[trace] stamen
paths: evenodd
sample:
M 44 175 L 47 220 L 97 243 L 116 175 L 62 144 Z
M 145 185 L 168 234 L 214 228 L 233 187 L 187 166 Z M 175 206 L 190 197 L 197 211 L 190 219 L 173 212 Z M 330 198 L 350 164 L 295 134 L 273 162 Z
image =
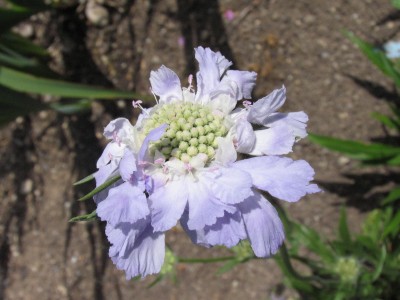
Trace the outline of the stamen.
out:
M 191 172 L 193 168 L 189 163 L 185 163 L 185 169 L 189 172 Z
M 150 91 L 153 95 L 157 104 L 159 104 L 159 102 L 157 98 L 157 97 L 153 91 L 151 87 L 149 89 Z
M 141 103 L 143 103 L 143 101 L 141 100 L 136 100 L 138 101 L 133 100 L 132 102 L 132 106 L 135 108 L 141 107 Z
M 250 108 L 248 107 L 252 106 L 252 102 L 248 100 L 245 100 L 242 102 L 244 107 L 246 108 Z
M 192 85 L 193 80 L 193 76 L 191 73 L 188 77 L 188 81 L 189 85 L 188 87 L 189 91 L 194 92 L 194 89 Z
M 136 100 L 138 101 L 133 100 L 132 102 L 132 106 L 135 108 L 140 108 L 142 112 L 146 114 L 149 118 L 150 117 L 149 113 L 142 107 L 141 103 L 143 103 L 143 101 L 141 100 Z
M 150 163 L 146 161 L 140 161 L 139 160 L 138 165 L 143 167 L 144 166 L 148 165 Z
M 155 164 L 159 164 L 162 165 L 165 161 L 165 159 L 161 158 L 159 158 L 154 161 Z

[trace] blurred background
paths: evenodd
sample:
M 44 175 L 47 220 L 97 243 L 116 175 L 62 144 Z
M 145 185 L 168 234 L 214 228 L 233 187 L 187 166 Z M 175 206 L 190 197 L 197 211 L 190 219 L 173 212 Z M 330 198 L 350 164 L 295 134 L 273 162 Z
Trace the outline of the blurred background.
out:
M 305 111 L 309 116 L 309 133 L 365 143 L 379 142 L 396 147 L 398 140 L 383 116 L 393 115 L 398 99 L 396 85 L 396 62 L 382 57 L 384 43 L 400 37 L 400 12 L 390 1 L 246 0 L 88 0 L 10 1 L 0 0 L 0 237 L 0 299 L 294 299 L 309 299 L 278 261 L 249 259 L 220 275 L 223 263 L 205 264 L 175 263 L 176 282 L 167 276 L 151 288 L 147 288 L 157 277 L 127 281 L 123 273 L 115 268 L 108 257 L 108 243 L 104 235 L 104 226 L 100 221 L 69 223 L 70 218 L 93 211 L 94 203 L 75 201 L 93 189 L 93 184 L 73 186 L 74 182 L 94 172 L 97 159 L 106 143 L 102 135 L 103 129 L 114 117 L 126 117 L 134 121 L 138 112 L 131 107 L 132 99 L 143 99 L 146 106 L 153 103 L 149 89 L 149 73 L 163 64 L 174 70 L 185 84 L 187 76 L 197 71 L 193 47 L 204 46 L 220 52 L 234 63 L 233 69 L 252 70 L 259 73 L 253 99 L 259 99 L 284 83 L 289 96 L 283 111 Z M 324 242 L 337 239 L 338 225 L 342 230 L 338 240 L 349 246 L 355 241 L 345 240 L 343 206 L 346 212 L 349 231 L 353 234 L 368 234 L 363 224 L 373 211 L 380 220 L 380 204 L 400 181 L 396 164 L 369 157 L 362 167 L 355 157 L 362 160 L 363 144 L 352 145 L 356 150 L 338 141 L 325 141 L 325 148 L 312 142 L 321 142 L 316 136 L 296 144 L 291 158 L 308 160 L 316 172 L 316 181 L 325 192 L 306 197 L 297 203 L 281 204 L 291 220 L 315 230 Z M 382 270 L 360 287 L 390 289 L 393 278 L 399 278 L 396 269 L 380 284 L 386 265 L 399 266 L 398 240 L 376 241 L 371 238 L 371 250 L 375 244 L 381 252 L 364 266 L 365 259 L 356 258 L 355 277 L 344 285 L 349 287 L 357 286 L 362 267 Z M 225 248 L 205 249 L 192 244 L 179 227 L 167 234 L 167 242 L 179 257 L 204 258 L 226 256 L 232 253 Z M 342 282 L 344 278 L 319 270 L 324 263 L 323 257 L 316 268 L 294 262 L 294 267 L 307 276 L 320 272 L 319 277 Z M 303 245 L 300 250 L 289 247 L 289 254 L 303 255 L 318 260 L 318 251 Z M 344 294 L 334 299 L 397 299 L 392 296 L 351 295 Z M 359 257 L 347 248 L 336 248 L 334 243 L 323 242 L 342 257 Z M 303 236 L 292 237 L 290 247 L 308 240 Z M 323 270 L 336 270 L 337 257 L 332 264 L 326 263 Z M 340 153 L 326 149 L 336 145 L 343 146 Z M 323 279 L 312 287 L 323 291 Z M 398 216 L 391 225 L 395 229 L 400 226 Z M 392 205 L 390 215 L 395 218 L 396 207 Z M 393 261 L 384 261 L 394 251 Z M 398 237 L 398 233 L 389 232 L 387 236 Z M 367 243 L 359 251 L 367 251 Z M 392 149 L 395 157 L 400 153 Z

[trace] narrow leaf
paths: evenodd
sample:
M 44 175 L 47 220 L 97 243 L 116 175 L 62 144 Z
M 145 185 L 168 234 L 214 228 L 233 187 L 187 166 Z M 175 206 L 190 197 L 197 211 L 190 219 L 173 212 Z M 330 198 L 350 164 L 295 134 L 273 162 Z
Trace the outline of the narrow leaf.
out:
M 389 194 L 382 202 L 383 205 L 387 205 L 399 199 L 400 199 L 400 186 L 395 188 L 394 188 Z
M 78 181 L 73 184 L 73 185 L 77 186 L 75 185 L 80 185 L 88 182 L 94 179 L 94 174 L 96 173 L 93 173 Z
M 34 12 L 26 8 L 20 7 L 16 8 L 15 6 L 11 9 L 0 8 L 0 33 L 8 31 L 10 28 L 16 25 L 22 21 L 28 18 L 32 15 L 34 14 Z
M 370 144 L 366 144 L 356 141 L 348 140 L 344 140 L 326 136 L 322 136 L 313 134 L 309 134 L 309 139 L 313 142 L 329 149 L 343 153 L 353 158 L 361 160 L 370 160 L 389 159 L 395 156 L 400 155 L 400 147 L 396 147 L 383 144 L 376 143 Z
M 386 75 L 391 78 L 392 78 L 396 85 L 400 88 L 400 75 L 395 68 L 392 62 L 389 60 L 384 52 L 374 47 L 368 43 L 357 37 L 352 33 L 348 33 L 347 35 L 352 42 L 357 45 L 366 57 Z
M 346 246 L 351 247 L 352 242 L 351 237 L 348 226 L 347 222 L 347 218 L 346 211 L 344 207 L 342 207 L 340 216 L 339 225 L 339 235 L 342 241 L 344 242 Z
M 392 218 L 388 225 L 386 226 L 384 231 L 383 234 L 384 237 L 388 236 L 389 234 L 396 235 L 399 233 L 400 223 L 400 211 L 397 211 L 396 215 Z
M 86 221 L 90 221 L 96 218 L 97 217 L 96 210 L 95 210 L 89 214 L 77 216 L 70 219 L 69 222 L 75 222 Z
M 398 155 L 388 161 L 388 164 L 394 166 L 400 165 L 400 155 Z
M 381 275 L 384 265 L 387 253 L 385 246 L 382 246 L 381 249 L 380 257 L 377 265 L 375 265 L 375 270 L 373 274 L 372 275 L 372 282 L 376 280 Z
M 398 9 L 400 9 L 400 0 L 391 0 L 391 2 L 392 6 Z
M 21 93 L 19 93 L 1 86 L 0 87 L 0 126 L 2 126 L 13 120 L 19 116 L 24 116 L 28 114 L 49 108 L 47 105 L 42 103 L 36 99 Z
M 57 96 L 73 98 L 104 99 L 127 98 L 148 98 L 135 93 L 126 91 L 121 91 L 79 84 L 33 76 L 22 72 L 16 71 L 6 67 L 0 67 L 0 84 L 20 92 L 47 94 Z
M 390 117 L 380 113 L 374 112 L 372 115 L 374 118 L 389 128 L 396 129 L 400 129 L 400 123 L 394 119 Z
M 233 259 L 226 263 L 220 268 L 218 269 L 217 274 L 220 275 L 229 271 L 242 262 L 241 260 Z
M 1 44 L 6 46 L 22 54 L 27 55 L 31 55 L 37 57 L 48 57 L 49 53 L 43 48 L 35 44 L 31 41 L 30 40 L 10 31 L 11 32 L 6 32 L 4 33 L 0 36 Z
M 104 183 L 100 185 L 96 188 L 91 191 L 91 192 L 84 196 L 77 200 L 79 201 L 83 201 L 91 198 L 95 195 L 113 184 L 118 181 L 121 177 L 122 176 L 118 175 L 111 178 Z
M 6 0 L 7 2 L 11 3 L 16 6 L 20 6 L 25 7 L 36 10 L 42 9 L 47 7 L 44 2 L 45 1 L 39 0 Z
M 82 99 L 82 100 L 71 102 L 73 103 L 56 103 L 50 104 L 50 107 L 58 112 L 65 114 L 73 114 L 81 112 L 90 110 L 91 106 L 91 102 L 90 100 Z

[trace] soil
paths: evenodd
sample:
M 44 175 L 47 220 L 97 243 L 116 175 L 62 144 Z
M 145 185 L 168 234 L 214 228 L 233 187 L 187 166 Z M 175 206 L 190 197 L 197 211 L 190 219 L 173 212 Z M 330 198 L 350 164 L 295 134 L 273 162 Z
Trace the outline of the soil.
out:
M 259 73 L 253 98 L 260 98 L 283 84 L 287 87 L 288 99 L 284 111 L 305 111 L 309 116 L 309 132 L 368 142 L 385 136 L 385 132 L 371 116 L 372 112 L 388 113 L 386 100 L 392 94 L 393 88 L 389 80 L 379 73 L 344 35 L 343 31 L 348 30 L 377 45 L 395 37 L 400 27 L 398 15 L 388 1 L 306 0 L 293 1 L 263 0 L 210 1 L 202 0 L 138 0 L 134 1 L 110 0 L 102 2 L 109 15 L 105 25 L 94 25 L 86 18 L 84 2 L 54 12 L 39 14 L 21 26 L 33 26 L 32 38 L 49 50 L 52 56 L 51 67 L 73 81 L 135 91 L 148 95 L 150 71 L 164 64 L 176 71 L 184 83 L 188 75 L 196 72 L 193 48 L 200 45 L 220 51 L 234 63 L 234 69 L 253 70 Z M 283 280 L 281 273 L 272 259 L 250 261 L 222 275 L 215 274 L 221 264 L 182 264 L 177 267 L 177 284 L 168 278 L 148 290 L 155 277 L 126 282 L 123 272 L 116 270 L 108 257 L 108 246 L 102 222 L 67 223 L 72 216 L 92 211 L 94 203 L 80 203 L 75 200 L 91 190 L 92 184 L 74 188 L 73 183 L 94 171 L 96 161 L 106 142 L 102 135 L 103 128 L 113 118 L 122 116 L 134 119 L 136 115 L 127 99 L 115 102 L 107 101 L 94 103 L 91 112 L 73 116 L 61 115 L 48 111 L 18 119 L 0 130 L 0 196 L 0 299 L 74 299 L 269 299 L 271 294 Z M 295 146 L 292 157 L 309 161 L 316 171 L 316 181 L 326 192 L 303 198 L 299 203 L 284 204 L 293 219 L 318 229 L 325 236 L 334 237 L 341 205 L 347 206 L 351 229 L 358 231 L 364 215 L 373 208 L 377 200 L 387 188 L 398 180 L 390 170 L 382 168 L 360 168 L 357 162 L 314 145 L 305 139 Z M 206 249 L 193 245 L 178 227 L 167 234 L 168 244 L 182 257 L 213 257 L 229 254 L 225 248 Z M 223 15 L 229 9 L 235 13 L 231 21 Z M 296 295 L 290 289 L 285 295 Z

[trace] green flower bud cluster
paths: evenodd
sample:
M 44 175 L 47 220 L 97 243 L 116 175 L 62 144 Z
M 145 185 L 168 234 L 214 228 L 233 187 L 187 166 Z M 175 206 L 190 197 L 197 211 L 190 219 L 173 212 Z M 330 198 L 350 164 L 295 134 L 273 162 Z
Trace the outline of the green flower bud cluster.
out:
M 150 113 L 150 118 L 146 119 L 144 123 L 143 130 L 146 135 L 153 129 L 158 127 L 163 124 L 169 125 L 164 135 L 161 139 L 150 146 L 151 151 L 159 150 L 167 159 L 175 157 L 187 163 L 193 157 L 200 153 L 205 153 L 210 160 L 215 154 L 215 150 L 218 146 L 216 138 L 225 136 L 227 132 L 227 128 L 223 123 L 223 117 L 218 116 L 213 114 L 209 108 L 198 104 L 186 102 L 176 102 L 174 103 L 161 105 Z
M 356 259 L 352 257 L 340 257 L 337 261 L 334 267 L 334 272 L 339 276 L 341 281 L 344 283 L 351 283 L 356 281 L 358 277 L 360 269 L 360 265 L 357 259 Z
M 178 260 L 174 253 L 167 247 L 166 248 L 164 262 L 160 272 L 161 275 L 171 274 L 175 272 L 175 267 L 178 261 Z
M 237 245 L 231 248 L 235 254 L 236 258 L 240 261 L 242 261 L 249 258 L 254 256 L 254 253 L 248 240 L 243 240 Z

